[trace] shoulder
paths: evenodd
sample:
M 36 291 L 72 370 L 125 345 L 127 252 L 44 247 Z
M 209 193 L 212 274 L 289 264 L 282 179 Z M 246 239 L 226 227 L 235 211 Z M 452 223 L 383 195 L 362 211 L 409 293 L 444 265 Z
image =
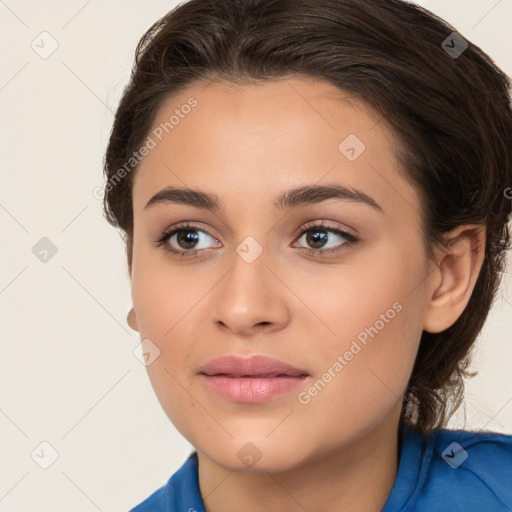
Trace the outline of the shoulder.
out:
M 167 512 L 166 497 L 166 488 L 169 482 L 158 489 L 147 498 L 129 511 L 130 512 Z
M 512 436 L 493 432 L 453 430 L 439 430 L 423 439 L 429 447 L 431 458 L 425 472 L 421 494 L 418 498 L 418 504 L 431 504 L 435 503 L 447 510 L 499 511 L 512 511 Z
M 169 479 L 166 484 L 159 488 L 143 501 L 129 511 L 131 512 L 169 512 L 177 510 L 204 512 L 199 489 L 197 470 L 197 462 L 196 453 L 195 451 L 189 455 L 184 463 Z

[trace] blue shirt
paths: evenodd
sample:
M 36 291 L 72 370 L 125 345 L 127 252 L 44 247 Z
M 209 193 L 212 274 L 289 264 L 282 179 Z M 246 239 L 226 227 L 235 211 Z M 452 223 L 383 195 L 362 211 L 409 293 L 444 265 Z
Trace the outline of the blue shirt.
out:
M 512 512 L 512 436 L 487 432 L 474 432 L 459 430 L 438 430 L 429 435 L 406 429 L 401 439 L 399 466 L 395 482 L 382 512 Z M 180 469 L 160 488 L 129 512 L 205 512 L 199 489 L 197 452 L 192 452 Z

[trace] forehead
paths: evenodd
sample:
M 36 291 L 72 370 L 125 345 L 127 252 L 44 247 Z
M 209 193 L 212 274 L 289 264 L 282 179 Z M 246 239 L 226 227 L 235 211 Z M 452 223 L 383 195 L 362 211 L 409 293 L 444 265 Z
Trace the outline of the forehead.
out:
M 363 190 L 383 206 L 396 207 L 398 199 L 402 206 L 411 209 L 411 203 L 417 203 L 416 191 L 400 176 L 395 151 L 395 138 L 381 116 L 352 94 L 322 80 L 293 77 L 242 85 L 228 82 L 196 83 L 167 99 L 158 110 L 149 133 L 155 145 L 143 159 L 135 175 L 133 193 L 134 213 L 143 208 L 152 195 L 169 185 L 207 190 L 225 198 L 225 203 L 238 207 L 238 211 L 247 206 L 247 198 L 262 208 L 272 208 L 274 198 L 287 189 L 314 184 L 335 183 Z

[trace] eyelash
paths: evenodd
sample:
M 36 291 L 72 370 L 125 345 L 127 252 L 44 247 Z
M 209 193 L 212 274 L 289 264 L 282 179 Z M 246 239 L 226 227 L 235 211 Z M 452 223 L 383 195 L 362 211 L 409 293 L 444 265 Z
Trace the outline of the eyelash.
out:
M 323 249 L 310 249 L 302 247 L 298 248 L 308 255 L 315 256 L 326 254 L 336 254 L 356 244 L 360 240 L 348 232 L 325 224 L 323 220 L 319 223 L 309 223 L 303 226 L 299 231 L 296 238 L 300 239 L 305 233 L 312 231 L 322 231 L 332 233 L 340 236 L 346 240 L 339 248 L 325 250 Z M 215 238 L 205 230 L 200 228 L 193 224 L 186 222 L 172 227 L 163 232 L 159 238 L 153 241 L 160 247 L 165 245 L 164 249 L 174 257 L 186 258 L 197 257 L 197 254 L 208 249 L 201 249 L 188 251 L 184 250 L 178 251 L 171 248 L 167 242 L 177 233 L 181 231 L 201 231 L 205 233 L 210 237 Z

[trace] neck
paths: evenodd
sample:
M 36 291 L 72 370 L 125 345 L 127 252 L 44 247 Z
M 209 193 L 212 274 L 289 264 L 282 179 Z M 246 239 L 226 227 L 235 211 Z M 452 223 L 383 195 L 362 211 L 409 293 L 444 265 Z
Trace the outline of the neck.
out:
M 381 425 L 376 429 L 345 445 L 336 450 L 329 449 L 305 459 L 300 466 L 279 472 L 265 471 L 256 473 L 230 471 L 215 463 L 203 453 L 198 451 L 198 469 L 200 488 L 206 512 L 239 512 L 242 507 L 245 512 L 254 512 L 264 510 L 270 512 L 286 510 L 292 512 L 319 510 L 326 512 L 345 510 L 356 510 L 360 512 L 380 512 L 384 505 L 393 487 L 398 469 L 398 421 L 392 421 L 389 426 Z

